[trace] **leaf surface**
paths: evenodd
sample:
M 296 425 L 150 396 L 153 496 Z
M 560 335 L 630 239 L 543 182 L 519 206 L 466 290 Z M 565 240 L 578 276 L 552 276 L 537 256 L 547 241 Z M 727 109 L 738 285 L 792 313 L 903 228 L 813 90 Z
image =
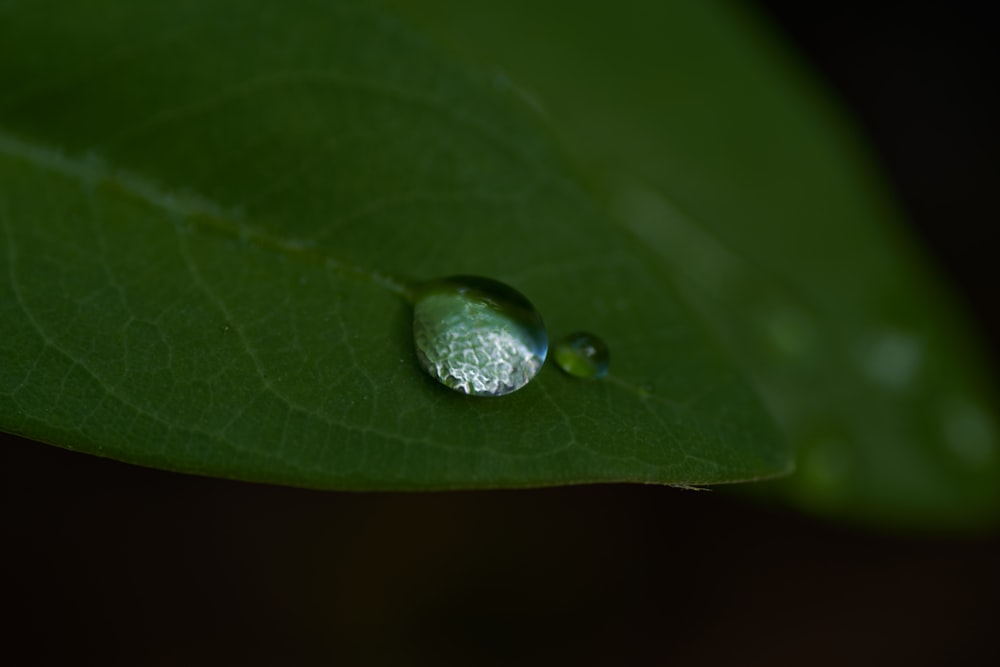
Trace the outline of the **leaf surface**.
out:
M 504 82 L 457 65 L 386 14 L 351 3 L 295 1 L 250 7 L 238 1 L 106 1 L 6 3 L 0 12 L 0 428 L 61 446 L 166 469 L 319 488 L 386 489 L 502 487 L 621 480 L 692 485 L 770 477 L 790 469 L 789 452 L 751 389 L 682 305 L 663 262 L 612 220 L 579 183 L 538 118 Z M 554 337 L 580 328 L 599 332 L 612 349 L 612 379 L 582 383 L 547 365 L 534 382 L 508 398 L 475 400 L 447 390 L 419 371 L 413 349 L 407 281 L 475 273 L 508 282 L 535 302 Z
M 739 3 L 697 0 L 657 3 L 629 0 L 615 3 L 613 13 L 600 3 L 510 1 L 501 3 L 433 0 L 416 12 L 406 3 L 393 3 L 462 56 L 500 70 L 545 110 L 554 131 L 586 172 L 617 220 L 645 242 L 751 378 L 798 451 L 798 473 L 778 483 L 781 495 L 815 512 L 879 522 L 947 526 L 995 520 L 1000 512 L 1000 463 L 995 392 L 976 342 L 949 294 L 910 239 L 884 181 L 853 128 L 832 99 L 764 23 Z

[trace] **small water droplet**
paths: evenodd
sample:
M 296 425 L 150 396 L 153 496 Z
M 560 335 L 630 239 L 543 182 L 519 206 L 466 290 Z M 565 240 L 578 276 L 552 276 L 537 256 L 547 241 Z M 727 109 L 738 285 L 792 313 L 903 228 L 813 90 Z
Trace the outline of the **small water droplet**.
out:
M 871 380 L 888 388 L 898 390 L 906 388 L 914 382 L 919 371 L 924 352 L 922 342 L 916 336 L 896 331 L 885 331 L 872 339 L 859 351 L 859 359 L 863 371 Z
M 775 307 L 766 313 L 761 322 L 764 334 L 774 350 L 783 357 L 799 360 L 803 359 L 815 351 L 816 346 L 814 326 L 805 315 L 794 309 L 787 307 Z
M 454 390 L 475 396 L 501 396 L 520 389 L 533 379 L 544 362 L 548 347 L 548 339 L 541 316 L 527 298 L 506 284 L 488 278 L 472 276 L 453 276 L 416 286 L 414 302 L 414 338 L 418 361 L 431 376 Z
M 582 378 L 602 378 L 608 374 L 609 354 L 607 346 L 601 339 L 594 335 L 586 332 L 577 332 L 568 335 L 559 340 L 553 347 L 553 355 L 558 366 L 569 375 Z
M 853 464 L 849 443 L 836 437 L 824 437 L 804 444 L 799 455 L 799 462 L 796 477 L 797 482 L 808 501 L 822 505 L 836 504 L 842 496 L 845 485 L 850 477 Z
M 997 429 L 991 415 L 981 406 L 969 399 L 952 399 L 944 406 L 943 428 L 946 442 L 954 452 L 971 465 L 987 465 L 997 451 Z

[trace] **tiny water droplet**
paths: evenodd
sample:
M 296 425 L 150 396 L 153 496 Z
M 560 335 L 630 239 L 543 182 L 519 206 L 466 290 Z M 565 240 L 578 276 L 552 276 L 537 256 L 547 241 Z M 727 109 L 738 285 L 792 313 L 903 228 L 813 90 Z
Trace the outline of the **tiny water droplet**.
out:
M 575 332 L 560 339 L 553 347 L 554 358 L 558 366 L 569 375 L 582 378 L 602 378 L 608 374 L 609 354 L 607 346 L 601 339 L 594 335 L 586 332 Z
M 885 331 L 874 337 L 857 353 L 862 370 L 871 380 L 888 388 L 897 390 L 904 389 L 911 385 L 918 375 L 923 358 L 924 350 L 921 341 L 914 335 L 896 331 Z
M 414 340 L 419 363 L 431 376 L 454 390 L 475 396 L 501 396 L 520 389 L 534 378 L 546 358 L 548 339 L 541 316 L 527 298 L 506 284 L 488 278 L 472 276 L 453 276 L 416 286 L 414 298 Z
M 795 479 L 809 502 L 824 506 L 834 506 L 841 500 L 846 483 L 851 477 L 851 470 L 854 464 L 849 442 L 834 436 L 826 436 L 804 443 L 799 456 L 799 464 Z
M 770 344 L 771 348 L 780 355 L 789 359 L 802 360 L 816 351 L 817 346 L 815 326 L 804 314 L 788 306 L 774 306 L 761 316 L 760 324 L 763 335 Z
M 954 398 L 944 405 L 943 428 L 946 442 L 954 452 L 971 465 L 987 465 L 995 455 L 997 448 L 997 429 L 991 415 L 980 405 L 968 398 Z

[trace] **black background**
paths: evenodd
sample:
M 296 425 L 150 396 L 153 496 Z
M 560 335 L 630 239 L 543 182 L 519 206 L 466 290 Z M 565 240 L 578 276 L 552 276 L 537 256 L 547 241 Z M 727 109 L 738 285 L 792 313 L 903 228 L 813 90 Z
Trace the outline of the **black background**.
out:
M 958 538 L 878 535 L 747 502 L 727 493 L 696 493 L 656 487 L 612 486 L 529 491 L 431 494 L 320 493 L 191 477 L 148 470 L 8 438 L 1 448 L 2 486 L 3 648 L 7 664 L 467 664 L 621 664 L 920 665 L 1000 664 L 1000 537 Z M 952 281 L 993 350 L 1000 333 L 989 226 L 996 222 L 998 88 L 994 64 L 997 32 L 987 11 L 972 3 L 939 3 L 932 9 L 853 2 L 760 2 L 846 102 L 876 149 L 926 250 Z

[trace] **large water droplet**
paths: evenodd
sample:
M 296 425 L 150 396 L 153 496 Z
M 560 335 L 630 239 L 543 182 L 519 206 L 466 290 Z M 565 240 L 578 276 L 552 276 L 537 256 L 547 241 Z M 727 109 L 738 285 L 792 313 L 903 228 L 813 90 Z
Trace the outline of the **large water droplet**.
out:
M 414 301 L 414 335 L 417 357 L 422 367 L 433 377 L 456 391 L 479 396 L 500 396 L 516 391 L 532 380 L 542 366 L 547 354 L 548 340 L 542 318 L 532 304 L 521 294 L 507 285 L 491 279 L 472 276 L 455 276 L 422 284 L 416 287 Z
M 609 355 L 607 346 L 601 339 L 594 335 L 586 332 L 576 332 L 562 338 L 554 345 L 553 352 L 556 363 L 565 372 L 576 377 L 585 378 L 602 378 L 608 373 Z

